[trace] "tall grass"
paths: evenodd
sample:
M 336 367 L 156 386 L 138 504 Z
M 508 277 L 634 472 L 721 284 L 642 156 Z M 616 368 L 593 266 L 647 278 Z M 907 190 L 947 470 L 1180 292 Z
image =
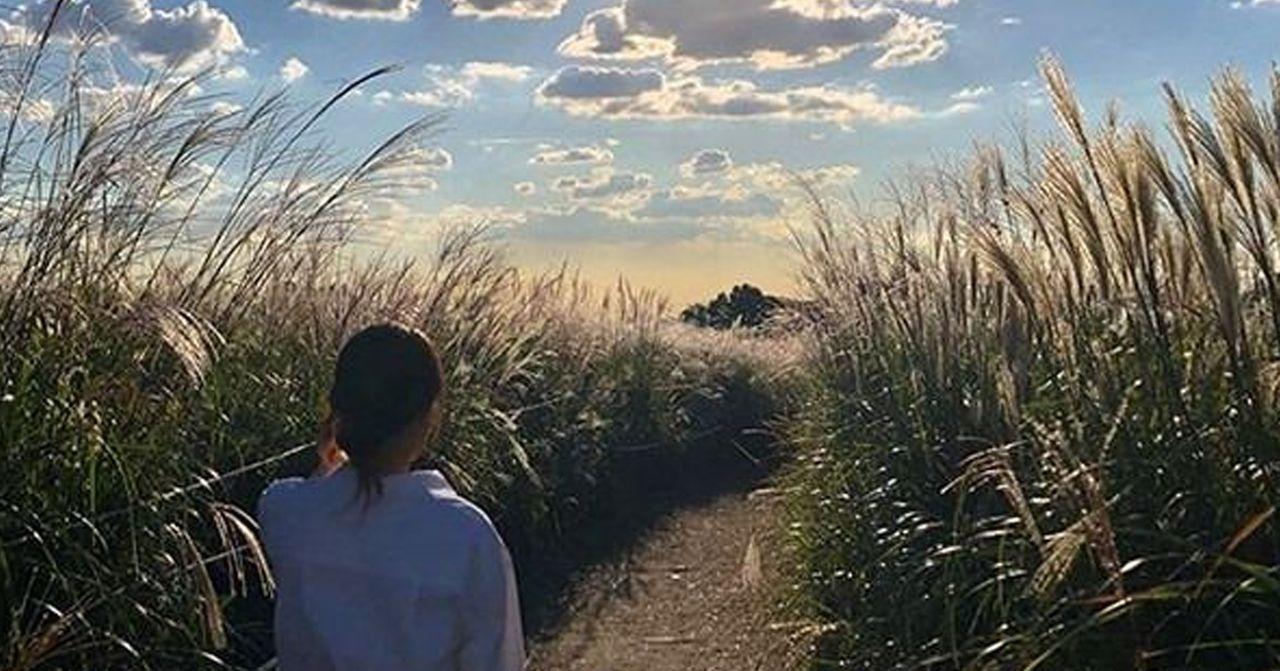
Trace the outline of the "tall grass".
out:
M 790 424 L 790 437 L 803 453 L 791 523 L 801 562 L 795 575 L 798 605 L 813 617 L 817 668 L 1089 669 L 1270 668 L 1280 662 L 1280 526 L 1274 516 L 1278 493 L 1280 317 L 1276 238 L 1280 231 L 1280 70 L 1272 79 L 1270 97 L 1256 98 L 1241 74 L 1229 70 L 1214 82 L 1207 113 L 1168 87 L 1168 138 L 1109 110 L 1096 123 L 1085 115 L 1059 62 L 1048 57 L 1041 69 L 1062 132 L 1038 145 L 1025 138 L 1012 151 L 982 146 L 961 169 L 940 169 L 896 189 L 890 214 L 867 215 L 815 200 L 813 228 L 799 237 L 810 294 L 822 310 L 812 346 L 810 400 Z
M 436 258 L 410 263 L 354 252 L 352 244 L 379 233 L 368 204 L 399 191 L 440 119 L 417 120 L 363 156 L 345 159 L 327 149 L 319 132 L 325 114 L 380 70 L 352 82 L 317 106 L 297 107 L 282 94 L 264 94 L 251 106 L 234 110 L 201 93 L 202 78 L 159 75 L 141 84 L 121 84 L 99 44 L 68 42 L 51 30 L 0 51 L 0 93 L 5 141 L 0 157 L 0 469 L 0 667 L 9 671 L 63 668 L 252 668 L 270 657 L 269 600 L 272 585 L 250 513 L 256 495 L 270 478 L 304 471 L 333 356 L 346 334 L 374 320 L 395 319 L 424 328 L 441 348 L 448 368 L 447 419 L 433 460 L 462 490 L 492 512 L 517 557 L 524 586 L 534 592 L 547 580 L 529 560 L 579 545 L 594 522 L 624 516 L 643 485 L 631 454 L 643 453 L 667 468 L 693 464 L 702 451 L 721 449 L 770 411 L 767 371 L 744 349 L 681 346 L 657 297 L 624 288 L 595 294 L 566 273 L 529 277 L 511 267 L 479 228 L 443 235 Z

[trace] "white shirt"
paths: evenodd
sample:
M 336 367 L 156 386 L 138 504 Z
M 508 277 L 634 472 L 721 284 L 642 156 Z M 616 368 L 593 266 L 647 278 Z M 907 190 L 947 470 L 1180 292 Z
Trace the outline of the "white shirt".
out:
M 382 493 L 365 506 L 357 492 L 357 477 L 350 467 L 325 478 L 282 480 L 269 486 L 257 504 L 264 542 L 277 582 L 275 637 L 280 671 L 519 671 L 525 663 L 516 584 L 509 555 L 493 525 L 481 510 L 458 495 L 439 472 L 425 471 L 384 477 Z

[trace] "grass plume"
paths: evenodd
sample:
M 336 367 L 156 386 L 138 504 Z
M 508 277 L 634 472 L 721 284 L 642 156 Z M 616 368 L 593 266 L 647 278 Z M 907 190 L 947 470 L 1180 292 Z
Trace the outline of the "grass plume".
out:
M 1169 143 L 1111 110 L 1096 125 L 1087 117 L 1060 62 L 1048 56 L 1040 66 L 1062 132 L 1037 146 L 1023 138 L 1024 173 L 1012 173 L 1001 149 L 984 147 L 965 165 L 892 190 L 894 207 L 848 223 L 829 202 L 815 205 L 811 232 L 798 235 L 810 297 L 822 307 L 808 360 L 812 401 L 788 423 L 792 439 L 805 456 L 791 516 L 800 561 L 797 604 L 823 628 L 814 663 L 819 668 L 1059 669 L 1266 668 L 1280 662 L 1280 592 L 1276 578 L 1280 530 L 1274 521 L 1280 419 L 1274 395 L 1280 312 L 1276 291 L 1276 237 L 1280 227 L 1280 146 L 1276 129 L 1280 86 L 1259 102 L 1239 73 L 1229 70 L 1214 82 L 1206 115 L 1167 86 Z

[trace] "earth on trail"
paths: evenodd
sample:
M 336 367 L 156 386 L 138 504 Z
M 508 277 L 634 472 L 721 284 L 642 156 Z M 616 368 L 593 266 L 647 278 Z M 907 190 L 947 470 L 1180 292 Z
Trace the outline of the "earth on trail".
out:
M 779 492 L 763 487 L 752 492 L 732 493 L 702 506 L 673 513 L 656 526 L 633 551 L 588 573 L 575 588 L 565 625 L 531 647 L 530 671 L 740 671 L 756 669 L 775 671 L 794 667 L 799 656 L 789 627 L 773 609 L 781 536 L 776 524 Z

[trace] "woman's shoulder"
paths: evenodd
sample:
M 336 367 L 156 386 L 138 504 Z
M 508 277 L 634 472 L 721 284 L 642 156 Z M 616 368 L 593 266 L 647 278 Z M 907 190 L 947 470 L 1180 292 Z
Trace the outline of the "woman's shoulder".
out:
M 266 487 L 260 495 L 257 502 L 257 515 L 260 524 L 265 524 L 267 520 L 291 499 L 295 497 L 298 491 L 308 482 L 304 478 L 295 477 L 273 481 Z
M 458 493 L 439 470 L 416 471 L 410 475 L 427 494 L 432 504 L 446 510 L 458 523 L 469 531 L 482 536 L 493 534 L 494 526 L 490 518 L 480 506 Z
M 260 496 L 260 501 L 264 501 L 278 499 L 282 497 L 288 497 L 291 493 L 295 492 L 304 486 L 309 481 L 301 477 L 290 477 L 272 481 L 264 489 Z

